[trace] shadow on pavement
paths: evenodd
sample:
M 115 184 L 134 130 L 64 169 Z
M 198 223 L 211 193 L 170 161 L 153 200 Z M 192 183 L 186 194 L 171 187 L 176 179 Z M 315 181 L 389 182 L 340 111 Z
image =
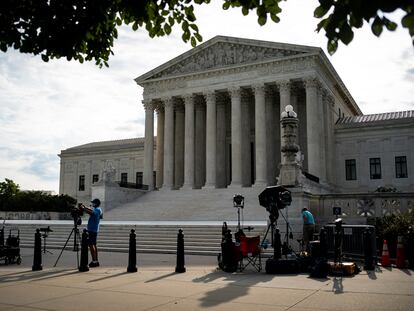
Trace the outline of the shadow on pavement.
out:
M 37 281 L 42 280 L 59 277 L 66 276 L 79 273 L 79 272 L 72 269 L 68 270 L 61 270 L 55 271 L 51 270 L 45 271 L 35 271 L 35 272 L 30 270 L 18 272 L 0 276 L 0 283 L 6 283 L 26 281 L 35 280 Z
M 156 278 L 145 281 L 145 283 L 155 282 L 156 281 L 164 279 L 177 274 L 176 272 L 171 272 L 171 273 L 164 275 L 160 276 Z
M 121 276 L 126 274 L 130 274 L 127 272 L 121 272 L 119 273 L 118 273 L 111 275 L 100 278 L 94 279 L 87 282 L 89 283 L 98 282 L 104 280 L 106 280 L 112 278 Z

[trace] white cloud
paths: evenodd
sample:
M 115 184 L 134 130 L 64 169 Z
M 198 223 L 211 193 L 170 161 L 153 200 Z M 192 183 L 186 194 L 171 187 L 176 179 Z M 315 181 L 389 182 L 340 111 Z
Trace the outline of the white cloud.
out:
M 171 36 L 151 39 L 144 30 L 134 32 L 127 27 L 121 27 L 114 48 L 114 53 L 109 62 L 110 68 L 99 69 L 92 63 L 81 64 L 64 60 L 53 60 L 45 63 L 38 57 L 21 54 L 11 50 L 0 54 L 0 179 L 11 178 L 27 189 L 45 189 L 58 190 L 59 159 L 56 155 L 63 149 L 94 141 L 144 136 L 144 112 L 141 104 L 142 90 L 133 79 L 190 49 L 190 45 L 182 42 L 180 28 L 175 27 Z M 412 91 L 414 60 L 414 53 L 407 30 L 399 29 L 395 33 L 384 32 L 379 40 L 371 34 L 369 26 L 355 32 L 354 41 L 348 46 L 340 45 L 338 52 L 333 56 L 328 56 L 330 60 L 364 113 L 371 113 L 413 109 Z M 275 24 L 269 20 L 265 26 L 260 27 L 254 12 L 244 17 L 239 9 L 222 10 L 220 0 L 196 8 L 197 22 L 205 41 L 217 35 L 224 35 L 323 47 L 326 54 L 326 40 L 323 34 L 314 31 L 318 22 L 313 16 L 313 10 L 319 2 L 315 0 L 290 0 L 281 4 L 283 10 L 280 24 Z

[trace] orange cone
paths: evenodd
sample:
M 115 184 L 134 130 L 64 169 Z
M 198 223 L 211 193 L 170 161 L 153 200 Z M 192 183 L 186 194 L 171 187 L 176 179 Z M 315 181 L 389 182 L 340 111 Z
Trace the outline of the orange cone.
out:
M 402 241 L 402 237 L 400 236 L 398 236 L 397 252 L 396 265 L 397 268 L 405 268 L 405 260 L 404 247 Z
M 383 267 L 390 267 L 391 265 L 388 249 L 387 242 L 385 239 L 384 241 L 382 254 L 381 263 Z

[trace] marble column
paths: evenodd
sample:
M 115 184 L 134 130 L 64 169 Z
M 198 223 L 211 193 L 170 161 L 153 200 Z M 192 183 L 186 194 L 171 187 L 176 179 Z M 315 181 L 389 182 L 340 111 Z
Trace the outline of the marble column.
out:
M 217 125 L 217 129 L 216 133 L 217 137 L 217 143 L 216 147 L 217 155 L 216 161 L 217 167 L 216 183 L 217 187 L 221 188 L 225 188 L 227 185 L 226 159 L 226 107 L 224 101 L 221 102 L 216 104 L 217 115 L 216 113 L 217 119 L 216 121 Z
M 328 94 L 326 98 L 326 107 L 327 111 L 326 115 L 327 133 L 327 139 L 326 152 L 327 156 L 326 158 L 327 164 L 326 162 L 327 170 L 327 176 L 326 176 L 328 183 L 334 183 L 335 179 L 335 173 L 334 164 L 335 155 L 334 144 L 335 144 L 334 137 L 334 121 L 333 113 L 335 102 L 333 95 Z
M 179 105 L 175 104 L 175 146 L 174 151 L 175 155 L 174 172 L 174 188 L 178 188 L 182 187 L 184 180 L 184 109 L 183 105 Z
M 161 105 L 157 108 L 157 146 L 156 150 L 157 158 L 156 156 L 157 165 L 156 172 L 157 170 L 156 186 L 157 188 L 161 188 L 163 184 L 163 173 L 164 151 L 164 122 L 165 116 L 163 106 L 162 108 Z
M 230 89 L 231 101 L 231 139 L 232 149 L 231 147 L 232 155 L 231 159 L 232 161 L 232 177 L 230 186 L 234 186 L 239 187 L 242 185 L 242 143 L 241 114 L 241 90 L 238 86 Z
M 194 157 L 194 187 L 198 189 L 202 188 L 205 184 L 206 152 L 206 112 L 204 103 L 198 102 L 195 106 L 195 124 Z
M 319 124 L 321 116 L 319 115 L 318 100 L 318 93 L 319 81 L 314 77 L 309 77 L 305 79 L 306 95 L 306 115 L 307 123 L 306 121 L 307 129 L 307 153 L 306 155 L 308 167 L 308 172 L 313 175 L 320 178 L 321 176 L 321 164 L 320 157 L 321 159 L 320 148 L 320 139 Z
M 153 181 L 154 159 L 154 107 L 152 103 L 148 101 L 143 101 L 145 112 L 145 131 L 144 154 L 144 164 L 143 183 L 148 186 L 148 190 L 152 190 L 154 185 Z
M 184 153 L 184 183 L 183 188 L 193 189 L 194 185 L 194 122 L 194 97 L 191 95 L 184 96 L 185 114 L 185 130 Z
M 165 126 L 164 131 L 164 167 L 163 188 L 168 189 L 172 189 L 174 182 L 174 106 L 172 98 L 168 98 L 163 100 L 165 109 L 165 118 L 164 122 Z
M 266 116 L 265 93 L 265 85 L 254 85 L 253 88 L 255 99 L 255 160 L 256 170 L 255 168 L 256 173 L 255 186 L 259 186 L 262 187 L 267 184 L 267 148 L 266 144 L 267 140 L 266 123 Z
M 205 187 L 210 188 L 215 188 L 217 184 L 216 183 L 216 144 L 217 140 L 216 135 L 216 96 L 214 91 L 205 94 L 206 108 L 206 180 Z
M 64 194 L 64 177 L 66 173 L 65 162 L 64 162 L 61 157 L 60 162 L 60 170 L 59 187 L 59 195 Z

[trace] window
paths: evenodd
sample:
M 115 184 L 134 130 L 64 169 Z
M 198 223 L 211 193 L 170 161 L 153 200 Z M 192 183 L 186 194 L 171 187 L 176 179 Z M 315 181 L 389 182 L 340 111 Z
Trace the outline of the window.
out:
M 136 172 L 136 182 L 137 186 L 140 185 L 144 184 L 143 183 L 143 173 L 141 172 Z
M 98 182 L 99 179 L 99 175 L 98 174 L 94 174 L 92 177 L 92 183 L 94 183 Z
M 406 178 L 408 177 L 407 170 L 407 163 L 406 156 L 399 156 L 395 157 L 395 164 L 396 174 L 396 178 Z
M 347 159 L 349 160 L 345 160 L 346 178 L 346 180 L 356 180 L 356 160 L 354 159 Z
M 380 158 L 370 158 L 370 179 L 381 179 L 381 162 Z
M 126 173 L 121 173 L 121 184 L 127 184 L 128 178 L 128 174 Z
M 85 189 L 85 175 L 80 175 L 79 178 L 79 191 L 84 191 Z

